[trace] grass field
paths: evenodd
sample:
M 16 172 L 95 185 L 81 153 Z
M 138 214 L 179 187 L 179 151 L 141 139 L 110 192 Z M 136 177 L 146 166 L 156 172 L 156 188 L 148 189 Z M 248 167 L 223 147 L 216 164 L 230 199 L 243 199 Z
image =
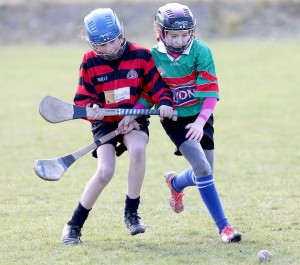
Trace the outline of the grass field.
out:
M 32 172 L 35 159 L 56 157 L 68 154 L 92 142 L 89 123 L 81 120 L 57 124 L 49 124 L 38 115 L 38 104 L 44 95 L 53 95 L 71 103 L 76 89 L 79 64 L 86 47 L 0 47 L 0 70 L 2 110 L 0 114 L 1 139 L 0 188 L 0 264 L 256 264 L 256 254 L 261 249 L 269 249 L 273 254 L 272 264 L 300 264 L 299 246 L 300 242 L 300 132 L 300 115 L 298 111 L 300 97 L 299 52 L 299 41 L 271 42 L 224 42 L 209 42 L 214 54 L 220 83 L 221 99 L 215 111 L 215 140 L 216 144 L 215 181 L 228 219 L 243 235 L 243 241 L 238 244 L 222 244 L 216 229 L 195 188 L 185 190 L 185 212 L 176 216 L 168 206 L 168 190 L 162 176 L 166 170 L 183 171 L 187 166 L 183 159 L 172 155 L 174 148 L 160 126 L 157 117 L 152 118 L 150 142 L 147 151 L 147 170 L 141 198 L 140 214 L 147 227 L 146 233 L 131 238 L 123 223 L 123 209 L 127 184 L 126 173 L 128 167 L 127 154 L 118 159 L 115 177 L 95 205 L 83 230 L 83 244 L 79 246 L 64 246 L 60 242 L 62 228 L 71 216 L 86 183 L 96 168 L 96 160 L 88 154 L 75 163 L 58 182 L 47 182 L 40 179 Z

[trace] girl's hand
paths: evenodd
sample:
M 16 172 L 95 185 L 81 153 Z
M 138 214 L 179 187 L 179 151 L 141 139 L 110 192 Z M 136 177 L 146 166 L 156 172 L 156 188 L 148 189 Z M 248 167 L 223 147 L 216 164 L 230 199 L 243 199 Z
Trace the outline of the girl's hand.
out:
M 160 112 L 160 119 L 163 120 L 165 118 L 172 118 L 173 110 L 173 108 L 169 106 L 165 105 L 162 105 L 158 108 Z
M 96 104 L 94 104 L 93 107 L 94 111 L 95 110 L 92 114 L 90 119 L 93 120 L 102 120 L 104 117 L 104 113 L 102 112 L 100 107 Z
M 203 128 L 205 124 L 205 121 L 200 117 L 199 117 L 194 121 L 196 122 L 188 124 L 185 128 L 189 130 L 186 135 L 186 138 L 188 138 L 188 140 L 197 142 L 199 143 L 203 136 Z
M 119 122 L 118 127 L 119 128 L 123 128 L 123 130 L 122 134 L 125 134 L 129 132 L 134 128 L 135 128 L 135 127 L 137 123 L 135 120 L 135 118 L 138 116 L 126 116 Z

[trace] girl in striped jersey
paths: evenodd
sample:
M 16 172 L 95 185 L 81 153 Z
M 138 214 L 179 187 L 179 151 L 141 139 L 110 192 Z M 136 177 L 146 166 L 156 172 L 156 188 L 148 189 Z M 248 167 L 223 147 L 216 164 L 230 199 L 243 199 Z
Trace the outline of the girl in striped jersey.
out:
M 236 242 L 241 240 L 241 234 L 230 225 L 225 215 L 214 183 L 213 172 L 214 145 L 213 134 L 213 111 L 219 98 L 218 84 L 212 55 L 208 45 L 194 37 L 195 21 L 191 12 L 187 6 L 174 3 L 162 6 L 158 11 L 155 18 L 155 26 L 157 33 L 157 44 L 151 51 L 156 65 L 161 75 L 173 92 L 173 98 L 179 118 L 176 122 L 166 119 L 162 121 L 163 128 L 176 146 L 176 155 L 183 155 L 192 167 L 179 174 L 172 172 L 165 173 L 166 181 L 170 190 L 170 205 L 177 214 L 183 210 L 183 189 L 189 186 L 197 186 L 201 197 L 214 221 L 217 226 L 223 242 Z M 149 107 L 148 103 L 144 100 L 144 106 Z
M 92 49 L 84 54 L 79 73 L 79 85 L 74 99 L 75 105 L 97 108 L 133 108 L 143 91 L 159 106 L 161 118 L 171 118 L 173 110 L 172 92 L 163 81 L 156 68 L 149 50 L 125 40 L 123 28 L 114 12 L 108 8 L 101 8 L 93 11 L 84 19 L 85 28 L 83 38 L 88 42 Z M 125 205 L 124 221 L 132 236 L 145 231 L 145 227 L 138 214 L 141 190 L 145 172 L 146 145 L 148 141 L 148 117 L 143 116 L 136 119 L 141 128 L 137 130 L 130 125 L 124 129 L 123 134 L 109 141 L 97 148 L 93 155 L 98 158 L 98 167 L 95 173 L 86 186 L 79 203 L 72 217 L 63 229 L 62 242 L 66 244 L 76 244 L 80 243 L 81 229 L 88 216 L 89 212 L 105 187 L 110 181 L 114 173 L 116 161 L 116 149 L 118 157 L 124 150 L 128 150 L 130 162 L 128 176 L 128 187 Z M 119 123 L 122 117 L 113 116 L 105 117 L 100 113 L 91 118 L 92 130 L 95 140 L 119 127 L 123 127 Z M 118 142 L 122 145 L 117 147 Z

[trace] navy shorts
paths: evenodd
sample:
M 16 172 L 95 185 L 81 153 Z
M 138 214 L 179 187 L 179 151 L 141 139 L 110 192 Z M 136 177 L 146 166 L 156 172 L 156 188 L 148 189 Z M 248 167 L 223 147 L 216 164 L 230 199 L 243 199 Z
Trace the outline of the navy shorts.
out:
M 194 115 L 196 116 L 186 117 L 178 117 L 178 121 L 173 121 L 170 119 L 165 119 L 161 121 L 162 125 L 166 132 L 169 137 L 175 145 L 176 149 L 174 153 L 176 155 L 182 155 L 180 151 L 179 150 L 180 145 L 188 139 L 184 136 L 187 134 L 188 130 L 184 128 L 190 123 L 193 123 L 199 115 Z M 211 115 L 211 116 L 208 120 L 204 126 L 203 131 L 203 136 L 200 142 L 201 145 L 204 150 L 214 150 L 214 140 L 213 136 L 214 132 L 213 124 L 214 122 L 213 115 Z
M 92 123 L 91 128 L 94 137 L 94 141 L 98 140 L 101 137 L 117 129 L 118 127 L 118 123 L 120 122 L 112 122 L 110 123 L 101 121 L 97 121 Z M 111 144 L 115 147 L 116 151 L 116 156 L 119 156 L 128 149 L 126 147 L 123 143 L 123 139 L 124 135 L 122 134 L 121 134 L 102 144 Z M 140 131 L 141 131 L 145 132 L 148 136 L 149 138 L 149 132 L 148 127 L 150 123 L 149 120 L 149 116 L 142 116 L 136 119 L 137 122 L 140 126 Z M 92 153 L 93 157 L 97 158 L 97 153 L 95 149 Z

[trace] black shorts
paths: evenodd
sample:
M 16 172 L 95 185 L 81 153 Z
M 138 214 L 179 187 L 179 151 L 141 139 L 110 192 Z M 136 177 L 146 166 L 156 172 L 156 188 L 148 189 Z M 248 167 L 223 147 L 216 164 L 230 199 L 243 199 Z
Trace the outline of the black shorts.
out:
M 179 150 L 180 145 L 188 139 L 184 136 L 187 134 L 188 130 L 184 128 L 190 123 L 193 123 L 199 115 L 194 115 L 196 116 L 186 117 L 178 117 L 178 121 L 173 121 L 170 119 L 165 119 L 161 121 L 162 125 L 166 132 L 169 137 L 175 145 L 176 149 L 174 153 L 176 155 L 182 155 L 180 151 Z M 203 131 L 203 136 L 200 142 L 201 145 L 204 150 L 214 150 L 214 140 L 213 136 L 214 132 L 213 124 L 214 122 L 213 115 L 211 115 L 211 116 L 208 120 L 204 126 Z
M 113 131 L 118 128 L 118 123 L 120 122 L 113 122 L 109 123 L 101 121 L 97 121 L 92 123 L 91 128 L 94 137 L 94 141 L 98 140 L 101 137 Z M 116 151 L 116 156 L 119 156 L 128 149 L 126 147 L 123 143 L 123 139 L 124 135 L 122 134 L 121 134 L 108 141 L 102 144 L 111 144 L 115 147 Z M 137 123 L 140 125 L 140 130 L 144 132 L 149 136 L 149 132 L 148 127 L 150 123 L 149 120 L 149 116 L 142 116 L 136 119 Z M 97 157 L 97 153 L 95 149 L 92 153 L 93 157 Z

